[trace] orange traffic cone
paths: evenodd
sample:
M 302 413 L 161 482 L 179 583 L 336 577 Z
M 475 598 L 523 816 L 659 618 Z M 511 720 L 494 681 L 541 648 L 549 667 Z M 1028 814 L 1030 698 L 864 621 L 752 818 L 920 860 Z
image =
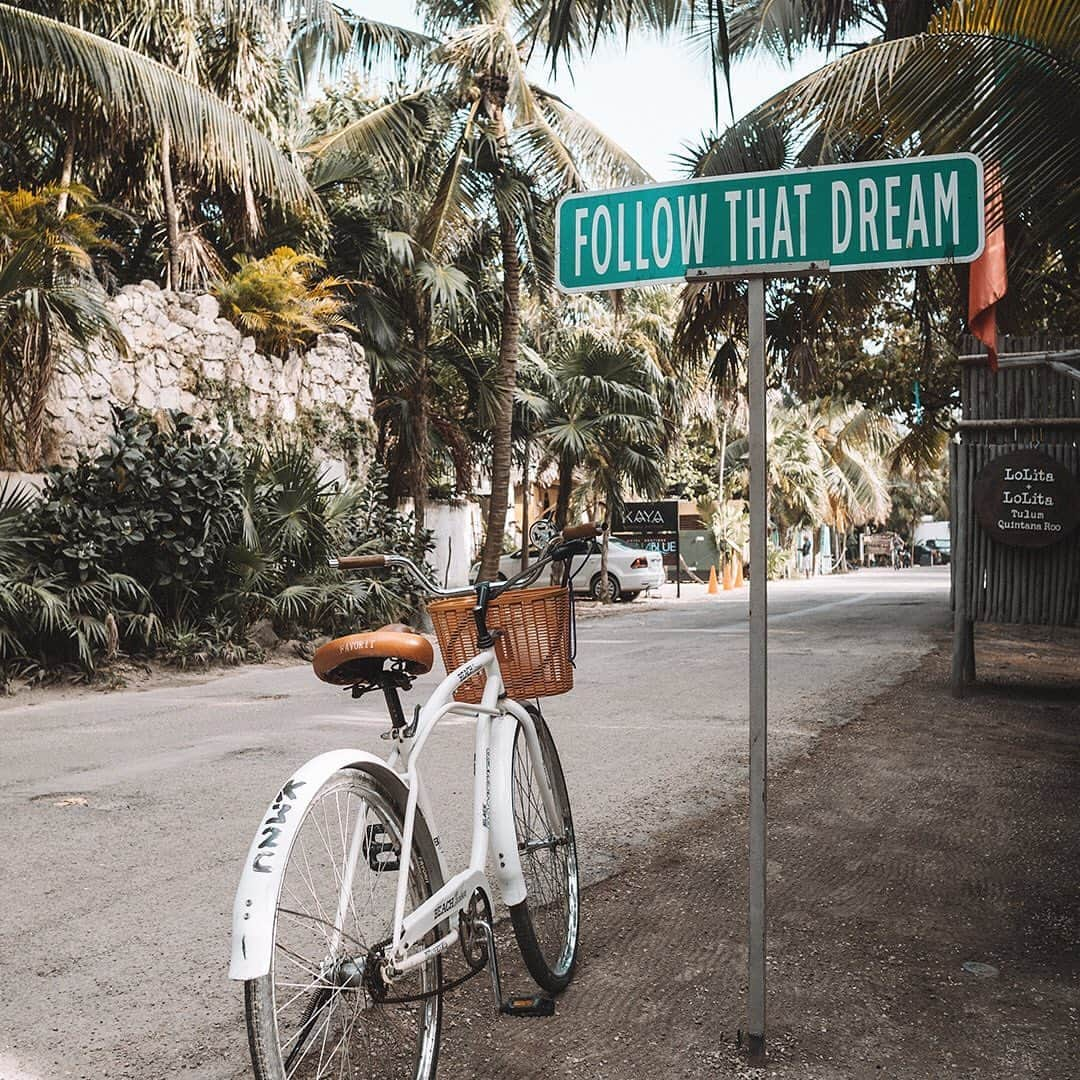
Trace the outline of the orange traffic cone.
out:
M 729 592 L 733 587 L 734 578 L 733 575 L 733 568 L 730 560 L 725 559 L 723 566 L 723 589 Z
M 735 561 L 735 573 L 734 588 L 737 589 L 743 587 L 744 583 L 741 558 L 737 558 Z
M 714 595 L 718 593 L 718 584 L 715 566 L 711 566 L 707 590 L 708 595 Z

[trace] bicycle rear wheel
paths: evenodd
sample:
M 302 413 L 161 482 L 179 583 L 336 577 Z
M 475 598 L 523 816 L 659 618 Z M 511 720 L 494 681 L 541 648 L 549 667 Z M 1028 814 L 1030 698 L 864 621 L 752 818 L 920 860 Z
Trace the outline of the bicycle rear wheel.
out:
M 527 969 L 540 987 L 555 994 L 568 986 L 576 963 L 580 920 L 578 868 L 572 818 L 565 780 L 555 743 L 538 708 L 526 706 L 533 720 L 540 751 L 539 760 L 534 757 L 523 727 L 519 722 L 514 741 L 511 789 L 514 821 L 520 862 L 527 890 L 526 900 L 510 907 L 512 926 Z M 540 782 L 545 782 L 554 796 L 555 815 L 549 814 L 541 793 Z
M 277 903 L 270 973 L 244 983 L 248 1033 L 254 1073 L 258 1080 L 320 1080 L 343 1077 L 385 1080 L 433 1080 L 436 1070 L 442 1010 L 440 957 L 433 958 L 386 990 L 374 975 L 383 948 L 391 938 L 398 865 L 402 858 L 403 807 L 374 775 L 352 769 L 333 776 L 314 797 L 302 819 L 286 865 Z M 409 862 L 409 907 L 414 909 L 442 885 L 439 864 L 425 820 L 417 813 Z M 351 853 L 356 863 L 351 890 L 343 889 Z M 393 1005 L 385 999 L 430 994 L 414 1002 Z M 336 919 L 343 894 L 344 919 Z

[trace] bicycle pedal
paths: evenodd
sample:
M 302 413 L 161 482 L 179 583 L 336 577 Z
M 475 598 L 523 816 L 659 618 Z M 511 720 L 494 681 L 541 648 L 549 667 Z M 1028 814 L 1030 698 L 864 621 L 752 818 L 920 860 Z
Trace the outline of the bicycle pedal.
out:
M 522 1017 L 552 1017 L 555 1013 L 555 1003 L 552 998 L 542 995 L 534 996 L 513 996 L 504 1001 L 500 1010 L 503 1015 Z

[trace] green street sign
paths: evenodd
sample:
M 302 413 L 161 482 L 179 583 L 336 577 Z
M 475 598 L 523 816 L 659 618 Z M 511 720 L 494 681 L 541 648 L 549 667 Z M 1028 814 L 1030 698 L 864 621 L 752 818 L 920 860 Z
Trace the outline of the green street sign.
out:
M 732 268 L 751 274 L 811 263 L 827 264 L 830 271 L 974 261 L 984 248 L 983 165 L 974 155 L 958 154 L 769 172 L 738 174 L 569 195 L 559 201 L 556 224 L 556 282 L 561 291 L 569 293 L 678 282 L 691 270 Z

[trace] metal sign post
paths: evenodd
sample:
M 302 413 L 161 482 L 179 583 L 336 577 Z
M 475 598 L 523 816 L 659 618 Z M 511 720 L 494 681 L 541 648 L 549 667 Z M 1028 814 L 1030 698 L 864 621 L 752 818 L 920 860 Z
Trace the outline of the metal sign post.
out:
M 762 1061 L 765 1054 L 765 978 L 767 718 L 767 543 L 768 509 L 766 427 L 765 278 L 761 275 L 748 278 L 748 391 L 750 463 L 750 607 L 749 652 L 750 679 L 749 696 L 749 878 L 748 882 L 749 938 L 748 973 L 748 1048 L 752 1061 Z
M 688 283 L 736 278 L 748 281 L 748 385 L 750 476 L 749 747 L 748 989 L 747 1016 L 748 1052 L 753 1063 L 765 1062 L 766 994 L 767 732 L 768 642 L 767 620 L 768 540 L 768 460 L 767 455 L 765 285 L 769 276 L 789 276 L 829 272 L 828 264 L 809 264 L 771 267 L 768 274 L 747 266 L 727 269 L 700 268 L 686 273 Z

